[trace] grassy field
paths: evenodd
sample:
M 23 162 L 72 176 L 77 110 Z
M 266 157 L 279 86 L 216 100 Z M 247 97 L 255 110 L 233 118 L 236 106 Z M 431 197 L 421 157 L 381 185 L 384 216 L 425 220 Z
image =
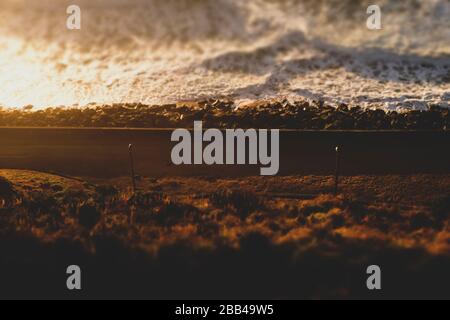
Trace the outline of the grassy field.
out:
M 448 270 L 450 266 L 450 175 L 370 176 L 343 177 L 339 195 L 333 195 L 333 178 L 328 176 L 294 176 L 267 178 L 256 177 L 229 179 L 199 178 L 143 178 L 138 181 L 139 192 L 131 193 L 129 178 L 101 179 L 75 179 L 31 171 L 13 170 L 0 170 L 2 198 L 0 216 L 0 260 L 2 271 L 0 297 L 30 297 L 195 298 L 313 298 L 450 297 Z M 85 272 L 86 286 L 82 292 L 76 295 L 65 291 L 65 268 L 71 264 L 79 264 Z M 365 268 L 371 264 L 379 264 L 383 270 L 385 287 L 382 294 L 368 292 L 365 286 Z

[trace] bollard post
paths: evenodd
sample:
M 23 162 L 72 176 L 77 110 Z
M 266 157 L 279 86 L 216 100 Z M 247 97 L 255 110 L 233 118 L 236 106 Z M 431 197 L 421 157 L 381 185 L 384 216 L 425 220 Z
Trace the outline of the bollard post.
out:
M 130 168 L 132 183 L 133 192 L 135 195 L 136 191 L 135 173 L 134 166 L 133 149 L 133 145 L 131 144 L 129 144 L 128 148 L 129 152 L 130 162 Z
M 337 195 L 339 191 L 339 185 L 340 167 L 340 150 L 339 146 L 336 146 L 335 150 L 336 152 L 336 160 L 335 177 L 335 195 Z

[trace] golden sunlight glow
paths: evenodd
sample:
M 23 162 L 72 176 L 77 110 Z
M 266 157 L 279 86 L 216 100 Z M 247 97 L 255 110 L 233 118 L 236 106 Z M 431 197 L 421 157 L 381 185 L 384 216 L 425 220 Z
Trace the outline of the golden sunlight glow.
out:
M 11 38 L 4 38 L 0 55 L 0 82 L 2 89 L 0 92 L 0 105 L 10 107 L 19 107 L 31 104 L 42 107 L 52 105 L 67 105 L 72 103 L 75 97 L 71 91 L 65 88 L 61 78 L 54 66 L 56 65 L 48 58 L 45 64 L 37 51 L 26 47 L 22 40 Z

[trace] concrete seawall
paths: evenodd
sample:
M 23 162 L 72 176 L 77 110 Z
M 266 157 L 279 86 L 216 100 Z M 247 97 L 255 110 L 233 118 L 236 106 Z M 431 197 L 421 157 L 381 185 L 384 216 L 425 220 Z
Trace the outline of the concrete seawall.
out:
M 170 159 L 171 149 L 176 144 L 170 141 L 171 129 L 109 129 L 94 128 L 90 129 L 70 128 L 0 128 L 0 168 L 29 169 L 76 176 L 111 177 L 129 175 L 128 144 L 133 143 L 136 170 L 137 174 L 150 177 L 173 176 L 197 176 L 234 177 L 259 175 L 260 165 L 228 165 L 222 166 L 190 165 L 174 166 Z M 280 131 L 280 175 L 327 175 L 335 173 L 335 146 L 341 146 L 342 175 L 373 174 L 385 174 L 450 173 L 450 132 L 385 132 L 363 131 L 359 132 L 329 131 Z

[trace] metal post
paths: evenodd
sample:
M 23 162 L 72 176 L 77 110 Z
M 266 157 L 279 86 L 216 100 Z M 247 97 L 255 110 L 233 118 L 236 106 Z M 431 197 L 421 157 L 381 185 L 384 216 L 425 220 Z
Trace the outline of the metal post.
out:
M 339 146 L 336 146 L 335 150 L 336 152 L 336 160 L 335 177 L 335 195 L 337 195 L 339 191 L 339 185 L 340 167 L 340 150 Z
M 133 145 L 131 144 L 129 144 L 128 151 L 129 149 L 130 165 L 131 175 L 132 183 L 133 193 L 136 193 L 136 189 L 135 174 L 134 166 L 133 151 Z

